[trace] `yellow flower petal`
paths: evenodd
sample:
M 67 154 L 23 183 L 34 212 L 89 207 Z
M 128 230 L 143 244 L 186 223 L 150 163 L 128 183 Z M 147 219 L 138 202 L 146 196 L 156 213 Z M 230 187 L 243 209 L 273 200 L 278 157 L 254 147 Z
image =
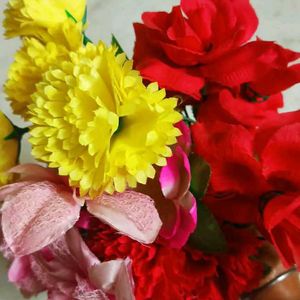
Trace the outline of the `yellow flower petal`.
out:
M 8 74 L 8 79 L 4 87 L 5 91 L 13 109 L 14 113 L 22 115 L 26 119 L 28 118 L 27 111 L 27 105 L 31 103 L 31 96 L 36 90 L 36 85 L 42 78 L 42 73 L 48 70 L 51 65 L 58 59 L 62 59 L 66 56 L 68 52 L 66 48 L 55 44 L 51 42 L 44 45 L 36 39 L 32 38 L 30 39 L 24 39 L 24 43 L 21 49 L 16 54 L 14 63 L 10 66 Z M 55 97 L 58 91 L 52 86 L 46 90 L 48 96 Z M 39 106 L 43 106 L 42 102 Z
M 5 11 L 5 19 L 3 24 L 6 30 L 5 35 L 9 38 L 19 36 L 35 37 L 44 42 L 55 41 L 65 46 L 70 49 L 76 49 L 82 40 L 82 35 L 83 27 L 82 20 L 84 16 L 86 7 L 86 0 L 14 0 L 10 0 Z

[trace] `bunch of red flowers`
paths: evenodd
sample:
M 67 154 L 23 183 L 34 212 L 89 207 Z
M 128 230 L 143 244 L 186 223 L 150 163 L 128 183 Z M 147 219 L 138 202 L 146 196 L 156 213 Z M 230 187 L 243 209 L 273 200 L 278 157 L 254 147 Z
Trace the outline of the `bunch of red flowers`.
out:
M 281 113 L 277 110 L 283 106 L 282 91 L 300 82 L 300 64 L 294 63 L 300 57 L 300 53 L 284 48 L 276 43 L 258 39 L 250 41 L 258 25 L 258 19 L 248 0 L 212 0 L 208 1 L 194 0 L 181 0 L 180 6 L 174 6 L 170 13 L 163 12 L 143 13 L 143 24 L 135 24 L 136 42 L 134 57 L 136 66 L 141 72 L 145 79 L 157 81 L 171 93 L 179 94 L 184 101 L 183 105 L 191 103 L 197 120 L 191 125 L 194 149 L 195 153 L 205 159 L 211 169 L 211 178 L 208 190 L 203 200 L 220 220 L 241 224 L 255 224 L 267 239 L 273 243 L 286 266 L 299 265 L 300 251 L 300 118 L 300 111 Z

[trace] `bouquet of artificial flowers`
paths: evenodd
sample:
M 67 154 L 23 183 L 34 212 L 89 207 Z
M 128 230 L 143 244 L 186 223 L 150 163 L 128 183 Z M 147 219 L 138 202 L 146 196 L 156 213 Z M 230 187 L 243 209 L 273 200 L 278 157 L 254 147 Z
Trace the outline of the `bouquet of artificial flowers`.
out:
M 252 38 L 258 25 L 258 19 L 248 0 L 183 0 L 169 12 L 147 12 L 142 15 L 142 22 L 134 24 L 136 39 L 133 60 L 129 59 L 114 35 L 110 45 L 90 40 L 86 33 L 88 20 L 86 0 L 10 0 L 6 8 L 4 25 L 6 38 L 20 37 L 22 44 L 10 68 L 4 88 L 13 111 L 30 123 L 28 128 L 18 128 L 1 113 L 0 118 L 0 197 L 1 204 L 0 250 L 10 263 L 8 277 L 27 297 L 46 291 L 50 300 L 101 300 L 105 299 L 172 300 L 238 300 L 259 287 L 272 268 L 262 257 L 265 248 L 272 244 L 286 269 L 300 264 L 300 111 L 278 113 L 283 104 L 282 91 L 300 82 L 300 54 L 272 42 Z M 18 164 L 21 137 L 28 132 L 32 155 L 40 164 Z

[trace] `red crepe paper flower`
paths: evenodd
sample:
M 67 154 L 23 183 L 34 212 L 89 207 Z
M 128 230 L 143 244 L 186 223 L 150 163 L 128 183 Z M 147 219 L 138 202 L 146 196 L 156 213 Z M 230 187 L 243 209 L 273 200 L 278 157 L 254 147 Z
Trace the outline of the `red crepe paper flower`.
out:
M 246 223 L 255 222 L 257 218 L 259 197 L 261 193 L 267 190 L 267 184 L 264 179 L 260 163 L 255 158 L 253 154 L 253 150 L 254 130 L 250 131 L 240 125 L 232 125 L 220 122 L 212 123 L 197 123 L 192 126 L 192 132 L 195 145 L 194 151 L 206 160 L 211 168 L 211 179 L 209 189 L 204 201 L 210 208 L 216 216 L 224 220 L 228 220 L 235 223 Z
M 287 194 L 278 196 L 275 198 L 271 199 L 265 208 L 263 218 L 265 227 L 269 235 L 271 240 L 277 251 L 283 263 L 287 268 L 295 264 L 299 267 L 300 265 L 300 237 L 299 233 L 300 227 L 300 193 L 297 194 Z
M 247 84 L 248 89 L 255 91 L 257 95 L 268 96 L 278 93 L 300 82 L 300 64 L 289 65 L 300 57 L 300 53 L 295 52 L 284 48 L 272 42 L 258 40 L 249 43 L 239 48 L 235 49 L 218 59 L 207 65 L 201 67 L 200 71 L 202 76 L 209 81 L 216 82 L 220 84 L 231 88 L 240 86 L 242 84 Z
M 256 287 L 262 275 L 262 265 L 256 261 L 249 258 L 256 255 L 260 243 L 250 231 L 233 229 L 229 227 L 225 229 L 229 239 L 230 249 L 229 254 L 213 256 L 186 247 L 180 250 L 164 247 L 156 243 L 148 246 L 138 243 L 125 236 L 121 236 L 105 225 L 98 222 L 89 230 L 85 231 L 86 242 L 92 251 L 103 261 L 125 257 L 129 257 L 132 261 L 132 270 L 135 283 L 135 295 L 137 300 L 157 300 L 162 299 L 166 300 L 181 299 L 222 300 L 237 300 L 241 294 Z
M 161 12 L 154 12 L 144 13 L 142 17 L 143 24 L 134 24 L 136 39 L 134 58 L 136 68 L 140 70 L 144 78 L 153 81 L 157 81 L 161 87 L 190 96 L 195 99 L 200 99 L 200 91 L 204 84 L 204 79 L 199 72 L 199 65 L 205 65 L 214 61 L 228 51 L 236 48 L 249 40 L 256 30 L 258 23 L 256 15 L 248 0 L 237 1 L 223 0 L 194 1 L 182 0 L 180 6 L 173 7 L 171 13 Z
M 292 112 L 281 114 L 265 122 L 261 126 L 256 135 L 255 143 L 256 151 L 259 155 L 262 166 L 262 172 L 265 177 L 272 186 L 274 190 L 285 192 L 300 192 L 300 162 L 299 158 L 300 140 L 300 111 L 295 112 Z
M 252 194 L 260 192 L 262 188 L 261 183 L 261 168 L 259 163 L 253 156 L 253 147 L 254 131 L 250 131 L 239 125 L 232 125 L 220 122 L 213 123 L 196 123 L 192 128 L 195 145 L 195 152 L 203 157 L 210 164 L 212 171 L 211 184 L 214 190 L 221 192 L 234 192 L 242 194 Z
M 213 122 L 197 123 L 192 126 L 192 130 L 196 153 L 204 158 L 211 166 L 212 175 L 209 190 L 204 200 L 217 217 L 237 223 L 244 223 L 255 222 L 259 214 L 259 203 L 266 193 L 278 192 L 283 193 L 299 192 L 300 183 L 300 167 L 298 158 L 300 145 L 300 111 L 288 113 L 271 115 L 255 129 L 248 129 L 242 126 L 219 122 Z
M 240 94 L 235 95 L 234 93 L 227 89 L 223 89 L 215 94 L 210 96 L 208 100 L 201 103 L 197 118 L 199 122 L 209 122 L 220 121 L 231 124 L 242 125 L 248 127 L 257 127 L 268 119 L 272 118 L 278 114 L 278 109 L 283 107 L 283 98 L 281 93 L 269 97 L 267 101 L 251 102 Z

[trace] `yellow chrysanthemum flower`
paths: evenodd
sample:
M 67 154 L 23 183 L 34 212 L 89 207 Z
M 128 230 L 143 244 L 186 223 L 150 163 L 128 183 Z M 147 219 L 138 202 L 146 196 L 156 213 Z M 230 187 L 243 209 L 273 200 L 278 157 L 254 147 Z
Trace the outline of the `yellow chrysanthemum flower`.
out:
M 12 179 L 12 175 L 8 174 L 7 171 L 11 168 L 16 165 L 17 161 L 19 142 L 15 139 L 5 141 L 5 137 L 11 134 L 14 129 L 12 125 L 5 115 L 0 111 L 0 186 L 8 183 Z
M 42 74 L 49 69 L 49 68 L 57 59 L 61 60 L 68 55 L 68 50 L 64 47 L 51 42 L 44 45 L 40 41 L 33 38 L 29 39 L 27 37 L 24 41 L 23 47 L 16 53 L 14 63 L 10 66 L 8 74 L 8 79 L 5 84 L 4 89 L 11 103 L 14 113 L 22 115 L 27 120 L 27 105 L 31 103 L 31 96 L 36 90 L 36 85 L 42 78 Z
M 86 4 L 86 0 L 10 0 L 7 8 L 5 11 L 5 19 L 3 23 L 6 30 L 4 35 L 9 38 L 19 36 L 35 37 L 44 42 L 53 41 L 61 43 L 61 45 L 63 41 L 65 46 L 70 45 L 72 50 L 77 49 L 78 44 L 80 44 L 82 40 L 82 34 L 83 26 L 82 21 L 85 14 Z
M 69 59 L 60 61 L 50 70 L 44 74 L 42 82 L 37 86 L 38 91 L 33 95 L 33 103 L 29 107 L 33 125 L 30 131 L 31 136 L 30 141 L 33 148 L 32 153 L 36 158 L 49 163 L 49 167 L 58 168 L 60 175 L 69 176 L 70 186 L 79 187 L 81 195 L 88 194 L 93 197 L 100 194 L 104 191 L 111 193 L 115 191 L 122 192 L 128 187 L 135 187 L 137 183 L 145 184 L 147 179 L 155 176 L 154 164 L 159 165 L 165 165 L 166 161 L 165 157 L 171 156 L 171 150 L 169 146 L 176 143 L 176 137 L 180 135 L 180 131 L 173 126 L 181 119 L 181 114 L 174 110 L 178 101 L 174 98 L 165 98 L 165 90 L 159 90 L 157 84 L 151 84 L 147 87 L 142 83 L 142 79 L 138 72 L 132 69 L 132 61 L 127 61 L 124 53 L 115 57 L 116 49 L 112 47 L 108 48 L 102 43 L 97 46 L 89 44 L 75 52 L 69 53 Z

